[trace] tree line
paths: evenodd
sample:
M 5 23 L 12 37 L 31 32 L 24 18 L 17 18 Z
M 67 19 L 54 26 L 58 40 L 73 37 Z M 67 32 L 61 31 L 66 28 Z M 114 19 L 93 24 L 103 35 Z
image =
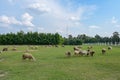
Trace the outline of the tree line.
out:
M 53 34 L 49 33 L 45 33 L 31 32 L 24 33 L 23 31 L 19 31 L 21 32 L 14 33 L 10 32 L 12 33 L 2 34 L 0 34 L 0 45 L 26 45 L 24 44 L 29 45 L 55 45 L 59 44 L 62 38 L 58 33 Z
M 74 37 L 71 35 L 69 35 L 68 38 L 64 37 L 63 38 L 60 34 L 56 33 L 52 34 L 53 33 L 44 33 L 32 32 L 28 32 L 26 33 L 22 31 L 15 33 L 10 32 L 12 33 L 0 34 L 0 45 L 56 45 L 60 44 L 69 45 L 82 45 L 84 43 L 107 43 L 118 44 L 120 43 L 120 39 L 119 34 L 118 32 L 114 32 L 112 36 L 110 37 L 101 37 L 101 36 L 96 34 L 94 37 L 87 36 L 86 34 L 82 34 L 77 36 L 78 37 Z
M 101 36 L 97 34 L 93 37 L 88 36 L 85 34 L 78 35 L 77 37 L 73 37 L 72 35 L 69 35 L 68 38 L 64 38 L 64 44 L 71 45 L 79 45 L 83 43 L 106 43 L 119 44 L 120 43 L 120 39 L 119 34 L 118 32 L 113 32 L 113 35 L 109 37 L 101 37 Z

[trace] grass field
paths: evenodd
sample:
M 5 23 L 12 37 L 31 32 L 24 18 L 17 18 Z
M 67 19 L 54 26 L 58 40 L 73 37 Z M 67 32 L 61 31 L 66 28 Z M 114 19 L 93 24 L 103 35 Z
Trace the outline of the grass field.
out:
M 30 52 L 36 59 L 36 61 L 22 60 L 22 56 L 23 52 L 24 51 L 29 47 L 24 45 L 25 46 L 17 46 L 17 51 L 12 51 L 10 50 L 14 47 L 13 46 L 9 46 L 9 50 L 0 54 L 0 80 L 120 80 L 120 46 L 113 46 L 113 49 L 109 51 L 107 49 L 107 53 L 104 55 L 101 54 L 101 49 L 103 48 L 107 48 L 107 46 L 93 46 L 93 50 L 95 50 L 96 54 L 92 57 L 80 56 L 76 56 L 66 57 L 65 54 L 66 51 L 70 51 L 73 52 L 73 46 L 57 47 L 59 48 L 54 47 L 50 47 L 38 46 L 38 49 Z M 87 46 L 85 45 L 84 44 L 83 49 L 87 49 Z M 2 50 L 3 47 L 7 47 L 5 46 L 0 46 L 0 50 Z

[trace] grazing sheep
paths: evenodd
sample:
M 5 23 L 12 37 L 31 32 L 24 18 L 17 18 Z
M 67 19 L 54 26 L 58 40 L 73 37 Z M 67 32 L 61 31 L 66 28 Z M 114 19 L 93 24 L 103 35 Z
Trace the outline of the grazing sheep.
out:
M 2 52 L 3 51 L 8 51 L 8 48 L 3 48 Z
M 106 53 L 106 49 L 104 47 L 102 50 L 102 54 L 105 54 Z
M 88 49 L 87 51 L 87 53 L 88 51 L 87 56 L 90 55 L 90 51 L 92 50 Z
M 31 55 L 33 54 L 25 53 L 22 55 L 22 59 L 24 60 L 27 59 L 35 61 L 35 58 Z
M 38 49 L 38 46 L 30 46 L 29 44 L 28 48 L 34 50 Z
M 69 51 L 64 54 L 68 57 L 72 56 L 71 55 L 71 52 Z
M 25 53 L 29 53 L 30 52 L 29 49 L 27 49 L 23 52 Z
M 48 47 L 52 47 L 52 45 L 48 45 Z
M 96 52 L 92 50 L 91 52 L 90 50 L 90 54 L 92 57 L 95 53 Z
M 35 46 L 35 49 L 38 49 L 38 46 Z
M 12 51 L 16 51 L 17 49 L 18 48 L 13 48 Z
M 56 45 L 54 46 L 58 48 L 58 45 Z
M 78 46 L 79 49 L 83 48 L 81 47 L 83 46 Z
M 95 51 L 88 49 L 87 52 L 88 50 L 87 56 L 90 56 L 88 55 L 93 56 L 95 52 Z
M 74 55 L 79 55 L 80 53 L 80 51 L 76 50 L 74 51 Z
M 111 50 L 113 48 L 110 46 L 108 46 L 108 50 Z
M 88 51 L 86 50 L 80 50 L 80 55 L 84 56 L 82 55 L 88 55 Z
M 34 47 L 33 46 L 29 46 L 28 45 L 29 49 L 34 49 Z
M 75 52 L 75 50 L 79 51 L 79 49 L 76 45 L 73 49 L 74 49 Z
M 92 49 L 93 47 L 92 46 L 88 46 L 88 49 Z

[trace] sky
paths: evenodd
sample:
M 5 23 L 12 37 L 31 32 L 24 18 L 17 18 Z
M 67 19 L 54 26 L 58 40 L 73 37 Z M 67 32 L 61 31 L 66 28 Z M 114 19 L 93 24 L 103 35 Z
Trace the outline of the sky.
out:
M 22 30 L 22 31 L 27 32 L 32 31 L 32 32 L 49 33 L 55 33 L 57 32 L 63 36 L 66 37 L 69 35 L 77 36 L 78 35 L 85 34 L 89 36 L 94 36 L 97 34 L 104 37 L 105 36 L 111 36 L 113 32 L 118 31 L 116 32 L 120 32 L 120 0 L 0 0 L 0 34 L 12 32 L 15 33 Z

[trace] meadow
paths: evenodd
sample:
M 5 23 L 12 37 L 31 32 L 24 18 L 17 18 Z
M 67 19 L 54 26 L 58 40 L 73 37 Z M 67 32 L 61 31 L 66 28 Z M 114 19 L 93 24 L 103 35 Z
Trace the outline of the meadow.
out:
M 16 45 L 17 49 L 17 51 L 12 51 L 13 46 L 10 45 L 4 46 L 1 45 L 0 48 L 1 51 L 3 48 L 8 46 L 9 48 L 9 50 L 0 54 L 0 80 L 120 80 L 120 46 L 111 46 L 114 48 L 111 50 L 107 50 L 106 54 L 102 55 L 101 53 L 101 49 L 104 48 L 108 49 L 106 48 L 109 46 L 101 46 L 93 45 L 93 50 L 95 51 L 95 55 L 93 57 L 81 56 L 74 56 L 73 53 L 74 52 L 73 47 L 75 46 L 67 46 L 63 47 L 59 46 L 58 48 L 56 47 L 52 47 L 38 46 L 38 49 L 34 50 L 31 50 L 30 48 L 30 52 L 36 59 L 36 61 L 22 60 L 22 55 L 24 52 L 28 47 L 27 45 Z M 72 52 L 72 56 L 70 57 L 66 57 L 65 53 L 66 51 L 70 51 Z M 83 49 L 87 49 L 88 45 L 83 45 Z

